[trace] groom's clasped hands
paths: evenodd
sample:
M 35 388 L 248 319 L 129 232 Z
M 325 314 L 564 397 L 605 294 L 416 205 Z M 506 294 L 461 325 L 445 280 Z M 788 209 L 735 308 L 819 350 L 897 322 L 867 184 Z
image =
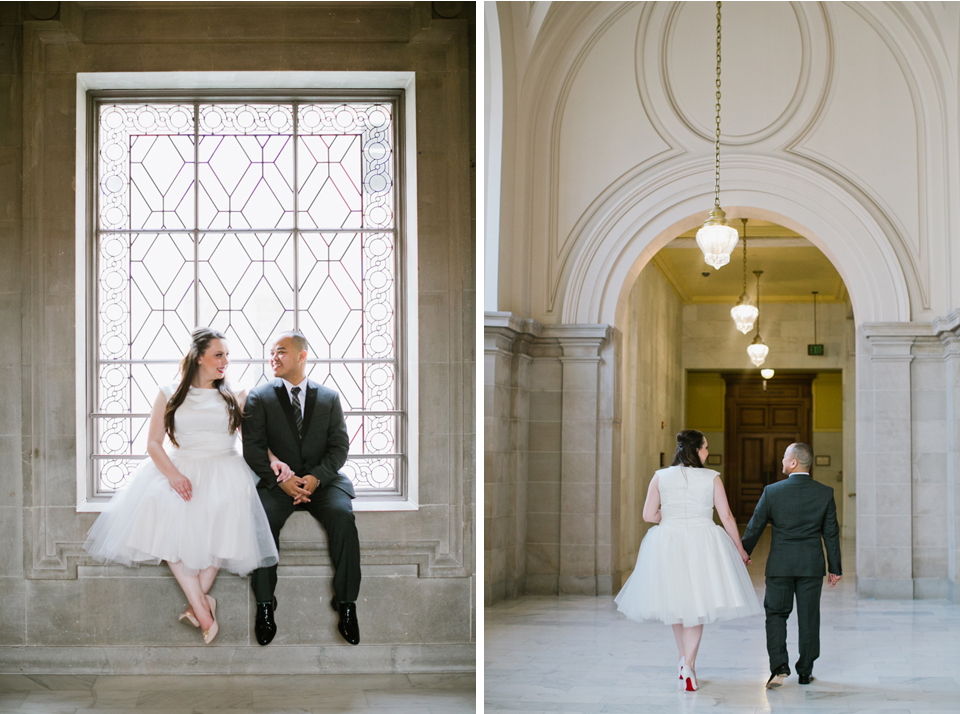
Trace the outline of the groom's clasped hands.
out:
M 271 463 L 271 467 L 277 477 L 277 482 L 280 488 L 294 499 L 294 505 L 310 502 L 310 497 L 319 485 L 319 481 L 314 476 L 299 477 L 283 462 L 278 460 Z

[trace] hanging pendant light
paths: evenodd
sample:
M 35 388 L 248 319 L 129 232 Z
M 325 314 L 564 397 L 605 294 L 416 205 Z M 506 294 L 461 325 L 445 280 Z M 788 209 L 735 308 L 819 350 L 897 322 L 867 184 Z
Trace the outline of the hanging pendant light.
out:
M 751 361 L 756 366 L 761 366 L 764 362 L 770 349 L 764 344 L 760 335 L 759 307 L 760 301 L 760 290 L 759 285 L 761 276 L 764 271 L 753 271 L 757 278 L 757 304 L 758 314 L 756 324 L 757 333 L 750 346 L 746 348 Z
M 759 313 L 758 308 L 751 304 L 746 285 L 747 277 L 747 237 L 746 230 L 747 218 L 742 219 L 743 227 L 743 292 L 739 299 L 738 304 L 731 309 L 731 315 L 735 323 L 737 329 L 743 334 L 747 334 L 753 329 L 754 323 Z
M 739 239 L 736 229 L 728 225 L 719 200 L 720 162 L 720 121 L 721 77 L 721 2 L 717 1 L 716 76 L 716 106 L 715 173 L 715 204 L 708 219 L 698 231 L 696 236 L 697 244 L 703 252 L 706 263 L 716 269 L 721 267 L 729 262 L 731 254 Z

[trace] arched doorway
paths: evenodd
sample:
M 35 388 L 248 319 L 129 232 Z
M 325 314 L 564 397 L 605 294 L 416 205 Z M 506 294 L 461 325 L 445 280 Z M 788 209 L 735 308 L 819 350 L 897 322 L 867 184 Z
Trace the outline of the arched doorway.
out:
M 579 249 L 564 266 L 557 297 L 564 325 L 612 325 L 611 337 L 597 347 L 597 470 L 598 507 L 610 503 L 609 529 L 604 526 L 598 509 L 597 548 L 609 545 L 609 561 L 606 550 L 597 550 L 597 583 L 605 582 L 604 566 L 609 567 L 610 589 L 621 581 L 622 547 L 619 534 L 627 514 L 623 512 L 621 447 L 623 410 L 622 359 L 630 291 L 652 257 L 676 236 L 696 227 L 706 217 L 702 207 L 711 205 L 702 180 L 707 168 L 689 164 L 663 168 L 655 177 L 627 178 L 583 223 L 575 242 Z M 734 156 L 726 160 L 724 199 L 729 216 L 745 215 L 782 225 L 809 239 L 835 266 L 849 292 L 856 326 L 857 385 L 846 385 L 856 413 L 871 412 L 877 372 L 871 369 L 873 357 L 863 323 L 908 321 L 910 313 L 907 282 L 895 249 L 896 233 L 876 220 L 863 201 L 825 178 L 785 161 L 769 157 Z M 892 577 L 878 577 L 892 569 L 877 570 L 876 520 L 885 516 L 870 492 L 871 485 L 857 485 L 855 492 L 866 491 L 870 506 L 857 512 L 858 571 L 863 573 L 861 594 L 872 595 L 889 580 L 894 590 L 912 587 L 909 556 Z M 910 458 L 909 442 L 888 442 L 871 427 L 858 430 L 851 461 L 874 465 L 878 438 L 894 459 Z M 884 346 L 886 378 L 909 380 L 909 346 Z M 903 407 L 909 415 L 909 393 L 904 398 Z M 603 453 L 618 453 L 617 458 L 604 460 Z M 910 478 L 909 469 L 895 478 Z M 562 471 L 566 454 L 560 453 Z
M 823 253 L 799 234 L 771 222 L 753 218 L 749 221 L 749 269 L 764 271 L 760 321 L 764 343 L 771 349 L 763 366 L 776 372 L 766 380 L 745 352 L 758 330 L 743 334 L 736 329 L 728 312 L 743 290 L 743 243 L 734 252 L 730 264 L 716 271 L 705 264 L 691 229 L 675 238 L 649 260 L 629 291 L 620 333 L 621 399 L 620 477 L 619 562 L 622 580 L 630 574 L 641 540 L 649 526 L 642 521 L 642 506 L 655 469 L 671 464 L 677 431 L 692 428 L 704 432 L 710 446 L 709 467 L 721 473 L 734 516 L 745 525 L 765 485 L 781 478 L 780 463 L 785 447 L 796 440 L 812 444 L 819 464 L 812 472 L 815 480 L 833 488 L 839 521 L 852 542 L 856 527 L 854 410 L 855 392 L 855 333 L 853 312 L 842 278 Z M 748 272 L 747 292 L 756 300 L 756 277 Z M 808 355 L 808 344 L 826 345 L 822 354 Z M 740 215 L 732 224 L 743 230 Z M 853 562 L 846 562 L 847 572 L 853 573 Z M 815 308 L 813 290 L 820 296 Z

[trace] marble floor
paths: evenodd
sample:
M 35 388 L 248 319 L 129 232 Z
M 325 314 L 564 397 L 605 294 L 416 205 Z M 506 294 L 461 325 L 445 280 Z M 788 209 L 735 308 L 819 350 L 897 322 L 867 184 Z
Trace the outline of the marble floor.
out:
M 884 601 L 856 600 L 854 543 L 843 542 L 844 577 L 834 589 L 824 588 L 822 597 L 821 654 L 814 667 L 815 682 L 801 687 L 794 673 L 780 689 L 765 690 L 768 674 L 763 615 L 706 626 L 697 662 L 700 689 L 692 694 L 676 691 L 676 647 L 671 629 L 659 623 L 631 623 L 616 611 L 611 597 L 528 597 L 500 603 L 485 610 L 484 691 L 485 711 L 560 712 L 676 712 L 707 711 L 717 714 L 757 714 L 761 712 L 878 713 L 960 712 L 960 606 L 943 601 Z M 768 539 L 758 545 L 750 571 L 760 602 L 763 598 L 763 570 Z M 788 621 L 788 646 L 792 667 L 797 657 L 796 614 Z
M 476 710 L 475 674 L 246 675 L 136 676 L 58 675 L 0 675 L 0 714 L 186 714 L 373 714 L 462 714 Z

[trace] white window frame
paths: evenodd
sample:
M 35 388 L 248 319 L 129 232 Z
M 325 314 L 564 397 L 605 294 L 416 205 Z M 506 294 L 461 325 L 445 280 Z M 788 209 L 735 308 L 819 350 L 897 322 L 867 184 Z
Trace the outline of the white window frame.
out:
M 89 309 L 90 280 L 88 262 L 95 241 L 91 232 L 89 172 L 97 169 L 90 164 L 88 118 L 91 92 L 100 90 L 176 92 L 259 91 L 289 90 L 291 98 L 319 90 L 336 90 L 343 94 L 374 90 L 403 90 L 398 115 L 402 128 L 397 148 L 397 180 L 403 188 L 399 193 L 401 225 L 396 226 L 403 242 L 399 268 L 403 276 L 396 329 L 403 332 L 402 356 L 405 384 L 405 480 L 400 497 L 359 494 L 352 504 L 355 511 L 410 511 L 419 509 L 419 412 L 417 198 L 416 96 L 414 72 L 112 72 L 110 73 L 77 73 L 76 194 L 76 405 L 77 512 L 101 512 L 110 498 L 96 495 L 90 474 L 89 431 L 91 424 L 89 412 L 90 335 L 96 332 Z

